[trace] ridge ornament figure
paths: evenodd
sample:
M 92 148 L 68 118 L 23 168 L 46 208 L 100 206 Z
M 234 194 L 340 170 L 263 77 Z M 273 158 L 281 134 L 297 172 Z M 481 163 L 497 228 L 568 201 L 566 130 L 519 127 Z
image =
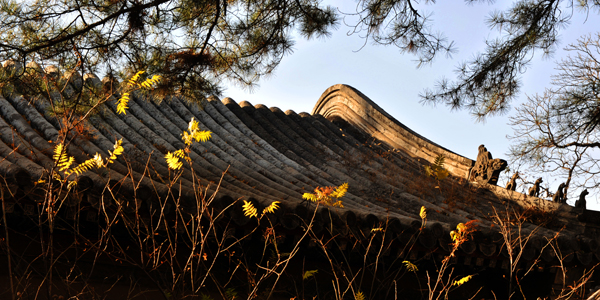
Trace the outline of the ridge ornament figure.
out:
M 559 203 L 565 203 L 565 197 L 564 193 L 565 183 L 561 183 L 558 188 L 552 199 L 552 201 Z
M 517 186 L 516 179 L 520 178 L 518 172 L 515 172 L 506 186 L 507 191 L 508 190 L 515 191 Z
M 529 196 L 538 197 L 539 197 L 540 185 L 543 181 L 541 177 L 540 176 L 535 182 L 533 186 L 529 189 L 528 194 Z
M 575 208 L 581 208 L 585 211 L 587 209 L 586 206 L 586 200 L 585 198 L 589 193 L 587 189 L 584 189 L 581 193 L 578 200 L 575 203 Z
M 476 181 L 480 183 L 486 183 L 494 185 L 497 185 L 498 179 L 500 172 L 506 169 L 507 163 L 504 159 L 493 159 L 491 153 L 487 150 L 483 144 L 478 147 L 478 152 L 477 159 L 474 165 L 471 169 L 469 173 L 469 181 Z

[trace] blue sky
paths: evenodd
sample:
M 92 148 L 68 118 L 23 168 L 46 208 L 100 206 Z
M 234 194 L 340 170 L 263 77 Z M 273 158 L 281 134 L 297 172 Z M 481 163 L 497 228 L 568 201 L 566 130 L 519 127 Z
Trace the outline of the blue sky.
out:
M 347 36 L 350 29 L 342 23 L 330 38 L 307 40 L 297 37 L 293 53 L 285 57 L 272 76 L 261 80 L 258 87 L 251 91 L 230 85 L 223 95 L 239 102 L 246 100 L 252 103 L 278 107 L 284 111 L 290 109 L 299 112 L 310 112 L 321 94 L 332 85 L 340 83 L 351 85 L 365 94 L 396 119 L 420 134 L 450 150 L 472 159 L 476 158 L 478 146 L 483 143 L 495 158 L 506 158 L 510 141 L 505 137 L 513 132 L 507 124 L 511 111 L 505 116 L 488 118 L 485 123 L 477 123 L 467 111 L 452 111 L 442 104 L 435 107 L 419 104 L 419 95 L 425 88 L 433 88 L 436 82 L 443 77 L 453 79 L 456 65 L 484 50 L 486 38 L 492 38 L 497 35 L 497 31 L 491 31 L 485 24 L 485 20 L 493 10 L 500 10 L 510 5 L 508 1 L 491 5 L 486 1 L 474 4 L 455 1 L 440 1 L 434 4 L 420 4 L 419 9 L 432 13 L 432 27 L 441 32 L 450 40 L 454 41 L 458 51 L 449 58 L 442 54 L 430 65 L 418 68 L 411 54 L 402 54 L 396 47 L 373 45 L 370 41 L 363 47 L 365 41 L 357 35 Z M 588 16 L 578 9 L 564 8 L 563 13 L 574 13 L 569 26 L 560 33 L 560 43 L 553 57 L 543 57 L 541 51 L 536 53 L 522 79 L 523 88 L 518 100 L 512 103 L 512 108 L 520 104 L 527 95 L 541 93 L 549 86 L 556 62 L 564 53 L 563 48 L 584 34 L 595 33 L 600 26 L 600 17 L 597 12 L 591 11 Z M 355 12 L 354 0 L 325 2 L 344 12 Z M 539 174 L 547 182 L 552 183 L 559 180 Z

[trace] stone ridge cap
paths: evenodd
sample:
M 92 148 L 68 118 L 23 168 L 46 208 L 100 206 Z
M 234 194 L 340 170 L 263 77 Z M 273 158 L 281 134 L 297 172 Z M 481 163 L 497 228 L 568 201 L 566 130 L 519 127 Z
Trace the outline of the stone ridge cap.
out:
M 345 84 L 335 84 L 327 89 L 321 96 L 315 105 L 311 113 L 313 115 L 317 114 L 321 114 L 323 108 L 328 101 L 328 96 L 338 91 L 352 97 L 353 96 L 357 96 L 371 106 L 378 112 L 415 136 L 429 143 L 446 151 L 456 155 L 463 158 L 472 160 L 468 158 L 450 150 L 434 142 L 419 134 L 393 117 L 367 96 L 357 89 L 349 85 Z

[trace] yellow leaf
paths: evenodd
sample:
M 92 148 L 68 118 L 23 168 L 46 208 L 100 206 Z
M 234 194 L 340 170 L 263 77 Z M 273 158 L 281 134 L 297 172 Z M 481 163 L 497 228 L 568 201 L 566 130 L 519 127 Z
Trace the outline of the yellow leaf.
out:
M 190 133 L 191 132 L 195 131 L 199 129 L 199 125 L 197 121 L 192 117 L 188 125 L 188 129 Z
M 474 275 L 469 275 L 464 277 L 459 280 L 455 280 L 452 285 L 455 286 L 460 286 L 465 283 L 469 281 L 473 276 Z
M 272 213 L 279 208 L 277 204 L 281 203 L 278 201 L 274 201 L 267 207 L 263 209 L 263 214 L 268 213 Z
M 257 217 L 257 210 L 253 205 L 252 203 L 245 200 L 244 201 L 244 205 L 242 206 L 243 210 L 245 216 L 252 217 Z
M 309 193 L 304 193 L 302 197 L 303 199 L 308 200 L 312 202 L 317 202 L 317 198 L 318 199 L 316 195 Z
M 199 124 L 192 116 L 192 118 L 188 125 L 188 131 L 184 131 L 182 134 L 182 139 L 187 146 L 191 146 L 191 145 L 195 139 L 196 142 L 205 142 L 211 138 L 211 132 L 209 131 L 201 131 L 199 128 Z
M 331 193 L 331 197 L 336 198 L 342 198 L 346 193 L 348 189 L 348 183 L 343 183 L 343 184 L 338 187 L 337 187 L 335 191 Z
M 69 172 L 69 169 L 73 162 L 74 162 L 74 158 L 67 155 L 65 151 L 64 144 L 60 143 L 55 146 L 53 158 L 55 163 L 59 170 L 60 171 L 64 171 L 68 176 Z
M 177 170 L 181 168 L 183 164 L 176 155 L 177 151 L 174 153 L 168 152 L 165 156 L 168 166 L 170 169 Z
M 427 215 L 427 211 L 425 206 L 422 206 L 420 210 L 419 216 L 420 216 L 422 220 L 426 219 Z
M 126 114 L 126 109 L 128 109 L 128 107 L 127 105 L 130 97 L 130 93 L 128 92 L 124 92 L 118 101 L 117 102 L 117 113 L 120 114 Z
M 114 152 L 109 151 L 107 152 L 111 155 L 110 156 L 107 160 L 106 164 L 109 164 L 115 162 L 113 161 L 117 159 L 117 156 L 121 155 L 124 151 L 124 149 L 121 145 L 122 143 L 122 139 L 118 139 L 120 140 L 117 140 L 114 146 Z
M 77 186 L 77 182 L 75 181 L 69 181 L 68 186 L 67 184 L 67 189 L 69 190 L 76 186 Z
M 141 75 L 146 72 L 144 71 L 139 71 L 129 80 L 128 85 L 131 87 L 135 86 L 137 82 L 139 79 L 140 75 Z
M 97 167 L 99 168 L 103 166 L 103 160 L 100 154 L 98 153 L 96 153 L 93 159 Z
M 467 228 L 465 224 L 463 223 L 458 223 L 456 227 L 459 232 L 464 232 L 466 229 Z
M 63 154 L 63 145 L 64 144 L 60 143 L 55 146 L 53 158 L 55 162 L 58 162 L 61 158 Z
M 90 169 L 95 166 L 97 166 L 97 163 L 96 158 L 91 158 L 93 159 L 89 159 L 75 167 L 71 172 L 78 174 L 76 175 L 82 175 L 80 174 Z
M 65 171 L 66 174 L 68 172 L 68 170 L 74 161 L 74 157 L 68 157 L 68 160 L 67 157 L 66 155 L 64 156 L 65 160 L 60 161 L 58 165 L 59 169 L 59 171 Z
M 405 260 L 403 263 L 408 271 L 413 272 L 417 272 L 418 270 L 417 266 L 410 262 Z
M 360 292 L 357 292 L 355 296 L 355 300 L 365 300 L 365 297 L 363 293 L 361 292 L 363 291 L 358 291 Z
M 334 207 L 338 207 L 342 208 L 344 207 L 342 203 L 342 201 L 337 201 L 331 205 Z
M 117 140 L 114 146 L 114 150 L 113 154 L 117 156 L 121 155 L 124 151 L 124 148 L 122 146 L 122 139 L 118 139 L 120 140 Z
M 319 187 L 315 188 L 315 193 L 304 193 L 302 197 L 307 200 L 320 203 L 324 205 L 332 206 L 336 207 L 343 207 L 342 201 L 340 200 L 333 202 L 333 197 L 338 199 L 342 197 L 346 194 L 348 187 L 348 183 L 344 183 L 338 187 Z
M 208 141 L 211 137 L 211 133 L 213 132 L 207 131 L 198 131 L 194 133 L 194 137 L 197 142 L 204 142 Z
M 155 85 L 161 80 L 161 76 L 159 75 L 153 75 L 152 77 L 147 79 L 143 82 L 138 85 L 142 88 L 150 89 Z
M 303 280 L 305 280 L 313 276 L 317 273 L 318 273 L 318 270 L 307 270 L 303 275 Z

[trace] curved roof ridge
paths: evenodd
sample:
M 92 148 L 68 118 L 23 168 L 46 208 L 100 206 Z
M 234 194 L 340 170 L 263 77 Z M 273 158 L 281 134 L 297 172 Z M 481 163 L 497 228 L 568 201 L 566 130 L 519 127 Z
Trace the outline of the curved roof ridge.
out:
M 432 163 L 439 154 L 445 157 L 445 167 L 453 174 L 464 178 L 468 178 L 468 172 L 474 162 L 470 159 L 453 152 L 427 139 L 400 122 L 390 115 L 364 94 L 349 85 L 341 84 L 336 84 L 327 89 L 321 96 L 315 105 L 311 114 L 315 115 L 319 114 L 330 120 L 340 118 L 378 139 L 387 143 L 392 147 L 401 149 L 414 157 L 422 158 Z

